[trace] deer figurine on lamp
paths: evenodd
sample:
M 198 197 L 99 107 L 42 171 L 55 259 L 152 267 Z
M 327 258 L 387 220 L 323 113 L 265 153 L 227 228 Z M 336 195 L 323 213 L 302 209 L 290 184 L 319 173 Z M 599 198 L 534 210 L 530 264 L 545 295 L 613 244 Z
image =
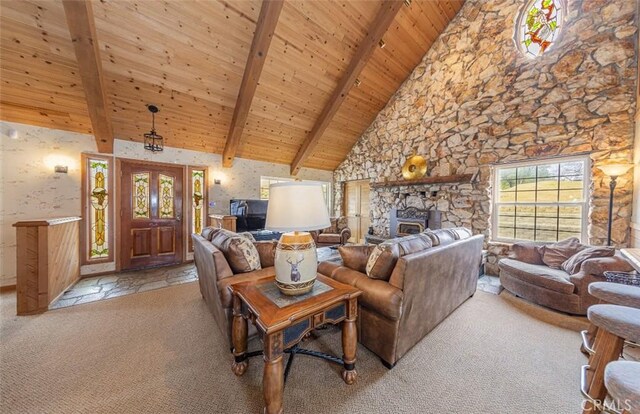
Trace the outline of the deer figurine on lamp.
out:
M 294 264 L 289 258 L 285 261 L 291 265 L 291 270 L 290 277 L 292 282 L 299 282 L 301 277 L 300 272 L 298 269 L 298 265 L 302 262 L 304 261 L 304 257 L 301 255 L 299 255 L 296 262 Z

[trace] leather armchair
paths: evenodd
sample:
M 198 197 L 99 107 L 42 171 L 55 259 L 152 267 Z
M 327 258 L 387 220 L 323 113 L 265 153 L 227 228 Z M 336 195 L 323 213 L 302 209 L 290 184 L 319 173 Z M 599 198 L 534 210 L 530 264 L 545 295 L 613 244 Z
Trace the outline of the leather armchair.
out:
M 325 229 L 310 232 L 317 247 L 322 247 L 346 244 L 349 238 L 351 238 L 351 231 L 347 225 L 346 217 L 330 218 L 331 226 Z

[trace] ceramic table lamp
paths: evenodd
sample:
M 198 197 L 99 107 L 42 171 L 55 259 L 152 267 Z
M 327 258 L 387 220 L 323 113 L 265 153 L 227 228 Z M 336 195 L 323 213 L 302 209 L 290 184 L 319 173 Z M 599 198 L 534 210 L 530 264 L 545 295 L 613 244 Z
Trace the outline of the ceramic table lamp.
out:
M 317 255 L 315 243 L 309 231 L 330 227 L 330 222 L 322 190 L 321 183 L 295 181 L 272 184 L 270 190 L 265 229 L 283 233 L 276 248 L 275 261 L 276 285 L 285 295 L 299 295 L 309 292 L 312 288 L 316 278 L 317 270 Z

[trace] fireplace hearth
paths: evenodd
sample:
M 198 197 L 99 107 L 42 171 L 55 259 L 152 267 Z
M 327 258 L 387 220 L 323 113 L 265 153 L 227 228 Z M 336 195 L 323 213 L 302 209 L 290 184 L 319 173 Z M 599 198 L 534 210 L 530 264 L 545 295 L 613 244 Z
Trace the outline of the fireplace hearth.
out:
M 428 228 L 433 229 L 437 229 L 441 228 L 441 212 L 435 209 L 425 210 L 412 207 L 402 209 L 392 208 L 390 215 L 390 237 L 400 237 L 413 234 L 417 234 Z

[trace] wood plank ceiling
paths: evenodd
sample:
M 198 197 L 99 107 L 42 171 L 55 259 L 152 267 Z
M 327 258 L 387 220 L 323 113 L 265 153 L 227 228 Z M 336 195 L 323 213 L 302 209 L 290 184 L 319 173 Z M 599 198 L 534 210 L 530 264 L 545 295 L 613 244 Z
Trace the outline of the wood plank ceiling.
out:
M 261 6 L 261 1 L 202 1 L 180 0 L 145 2 L 104 0 L 92 2 L 106 94 L 114 137 L 142 142 L 142 135 L 150 129 L 151 117 L 145 106 L 151 103 L 161 108 L 155 120 L 157 132 L 165 137 L 165 145 L 222 154 L 230 127 Z M 383 0 L 316 1 L 285 0 L 236 152 L 239 157 L 288 164 L 292 163 L 368 32 L 383 4 Z M 61 0 L 3 0 L 0 4 L 0 119 L 78 132 L 93 133 L 79 69 Z M 303 166 L 328 170 L 334 170 L 462 6 L 464 0 L 415 0 L 402 7 L 383 38 L 386 47 L 376 49 L 358 77 L 361 85 L 352 88 Z

